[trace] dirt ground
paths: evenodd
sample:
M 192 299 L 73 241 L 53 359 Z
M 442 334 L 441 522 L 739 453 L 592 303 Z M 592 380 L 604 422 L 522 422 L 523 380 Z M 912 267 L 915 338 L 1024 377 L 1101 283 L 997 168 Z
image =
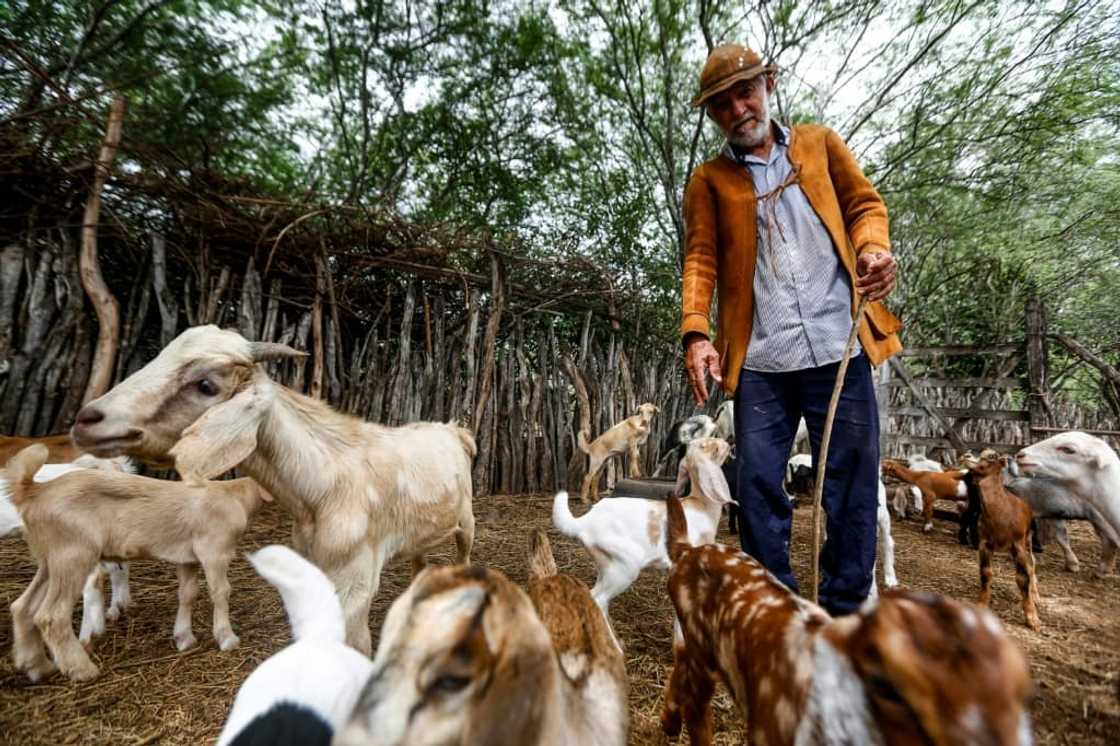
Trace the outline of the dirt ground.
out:
M 35 686 L 11 668 L 11 633 L 8 607 L 30 580 L 34 569 L 21 538 L 0 539 L 0 742 L 16 744 L 111 743 L 120 744 L 202 744 L 217 737 L 237 688 L 257 664 L 289 642 L 289 631 L 279 598 L 240 557 L 231 569 L 233 622 L 242 646 L 228 653 L 218 652 L 209 633 L 210 603 L 202 593 L 193 615 L 200 646 L 183 654 L 175 652 L 170 635 L 175 613 L 175 574 L 170 565 L 135 562 L 132 571 L 133 608 L 98 641 L 94 656 L 103 673 L 98 680 L 74 685 L 56 676 Z M 997 561 L 993 607 L 1030 660 L 1035 683 L 1034 723 L 1038 744 L 1118 744 L 1120 733 L 1120 576 L 1096 579 L 1086 569 L 1076 575 L 1065 572 L 1055 544 L 1038 558 L 1044 631 L 1034 634 L 1024 626 L 1012 565 L 1006 557 Z M 671 664 L 671 611 L 661 572 L 649 571 L 613 604 L 611 613 L 626 649 L 631 686 L 632 744 L 662 743 L 657 722 L 661 692 Z M 924 536 L 917 521 L 900 521 L 895 524 L 898 575 L 903 585 L 971 600 L 978 590 L 976 554 L 957 545 L 954 524 L 938 521 L 934 533 Z M 517 582 L 525 582 L 524 558 L 529 526 L 550 525 L 551 495 L 489 496 L 476 500 L 477 536 L 473 559 L 501 569 Z M 242 541 L 246 551 L 287 538 L 289 521 L 275 507 L 266 506 Z M 375 636 L 389 604 L 408 583 L 409 567 L 400 562 L 387 569 L 370 620 Z M 580 545 L 552 533 L 559 566 L 591 583 L 594 568 Z M 743 730 L 727 696 L 722 692 L 715 700 L 717 744 L 742 743 Z M 800 579 L 808 576 L 809 509 L 801 507 L 795 517 L 794 563 Z M 1085 568 L 1093 567 L 1099 554 L 1094 535 L 1086 526 L 1071 527 L 1071 538 Z M 450 550 L 434 561 L 449 562 Z

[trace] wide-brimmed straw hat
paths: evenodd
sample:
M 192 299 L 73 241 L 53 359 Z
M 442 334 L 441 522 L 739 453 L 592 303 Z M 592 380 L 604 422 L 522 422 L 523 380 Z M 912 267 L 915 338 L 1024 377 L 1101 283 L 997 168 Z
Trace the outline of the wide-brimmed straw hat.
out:
M 777 71 L 777 66 L 764 64 L 760 56 L 752 50 L 739 44 L 732 43 L 719 46 L 712 50 L 701 72 L 699 80 L 699 91 L 690 103 L 694 107 L 703 106 L 711 97 L 727 89 L 738 81 L 748 80 L 764 73 L 773 73 Z

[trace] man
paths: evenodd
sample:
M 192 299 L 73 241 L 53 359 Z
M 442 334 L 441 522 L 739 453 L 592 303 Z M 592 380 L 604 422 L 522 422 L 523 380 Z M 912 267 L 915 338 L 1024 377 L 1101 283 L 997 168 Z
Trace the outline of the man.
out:
M 744 46 L 729 43 L 713 50 L 702 71 L 693 107 L 702 107 L 727 140 L 720 154 L 693 171 L 685 195 L 686 241 L 681 326 L 688 376 L 698 405 L 707 399 L 705 371 L 734 398 L 741 546 L 794 590 L 798 589 L 790 568 L 789 549 L 792 510 L 781 485 L 785 466 L 801 415 L 807 420 L 814 455 L 819 449 L 828 403 L 860 293 L 869 299 L 835 419 L 823 496 L 828 535 L 821 557 L 820 603 L 834 615 L 853 612 L 869 593 L 875 556 L 879 433 L 871 370 L 900 349 L 898 320 L 879 302 L 894 288 L 896 266 L 890 250 L 886 207 L 837 133 L 816 124 L 787 128 L 769 118 L 769 97 L 774 89 L 773 68 Z M 709 339 L 709 310 L 714 288 L 719 290 L 715 345 Z

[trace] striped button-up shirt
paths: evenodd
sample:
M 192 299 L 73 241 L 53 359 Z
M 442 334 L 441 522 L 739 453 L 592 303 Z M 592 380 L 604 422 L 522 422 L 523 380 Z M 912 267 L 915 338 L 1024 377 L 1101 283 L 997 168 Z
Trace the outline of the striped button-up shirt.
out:
M 757 258 L 753 281 L 754 301 L 752 332 L 743 368 L 763 372 L 784 372 L 822 366 L 840 361 L 852 326 L 850 281 L 831 242 L 830 236 L 799 186 L 794 182 L 769 197 L 764 196 L 787 182 L 793 172 L 788 156 L 789 130 L 777 124 L 775 141 L 767 159 L 737 153 L 726 143 L 722 154 L 748 169 L 759 201 L 757 212 Z M 860 353 L 858 343 L 853 354 Z

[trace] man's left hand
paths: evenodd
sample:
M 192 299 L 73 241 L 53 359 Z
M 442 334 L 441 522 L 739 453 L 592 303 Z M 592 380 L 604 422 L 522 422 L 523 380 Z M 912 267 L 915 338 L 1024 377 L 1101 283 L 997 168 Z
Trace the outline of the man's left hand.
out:
M 879 301 L 884 299 L 892 292 L 896 283 L 897 265 L 892 255 L 888 252 L 870 251 L 860 255 L 857 262 L 857 273 L 856 288 L 858 293 L 865 296 L 870 301 Z

